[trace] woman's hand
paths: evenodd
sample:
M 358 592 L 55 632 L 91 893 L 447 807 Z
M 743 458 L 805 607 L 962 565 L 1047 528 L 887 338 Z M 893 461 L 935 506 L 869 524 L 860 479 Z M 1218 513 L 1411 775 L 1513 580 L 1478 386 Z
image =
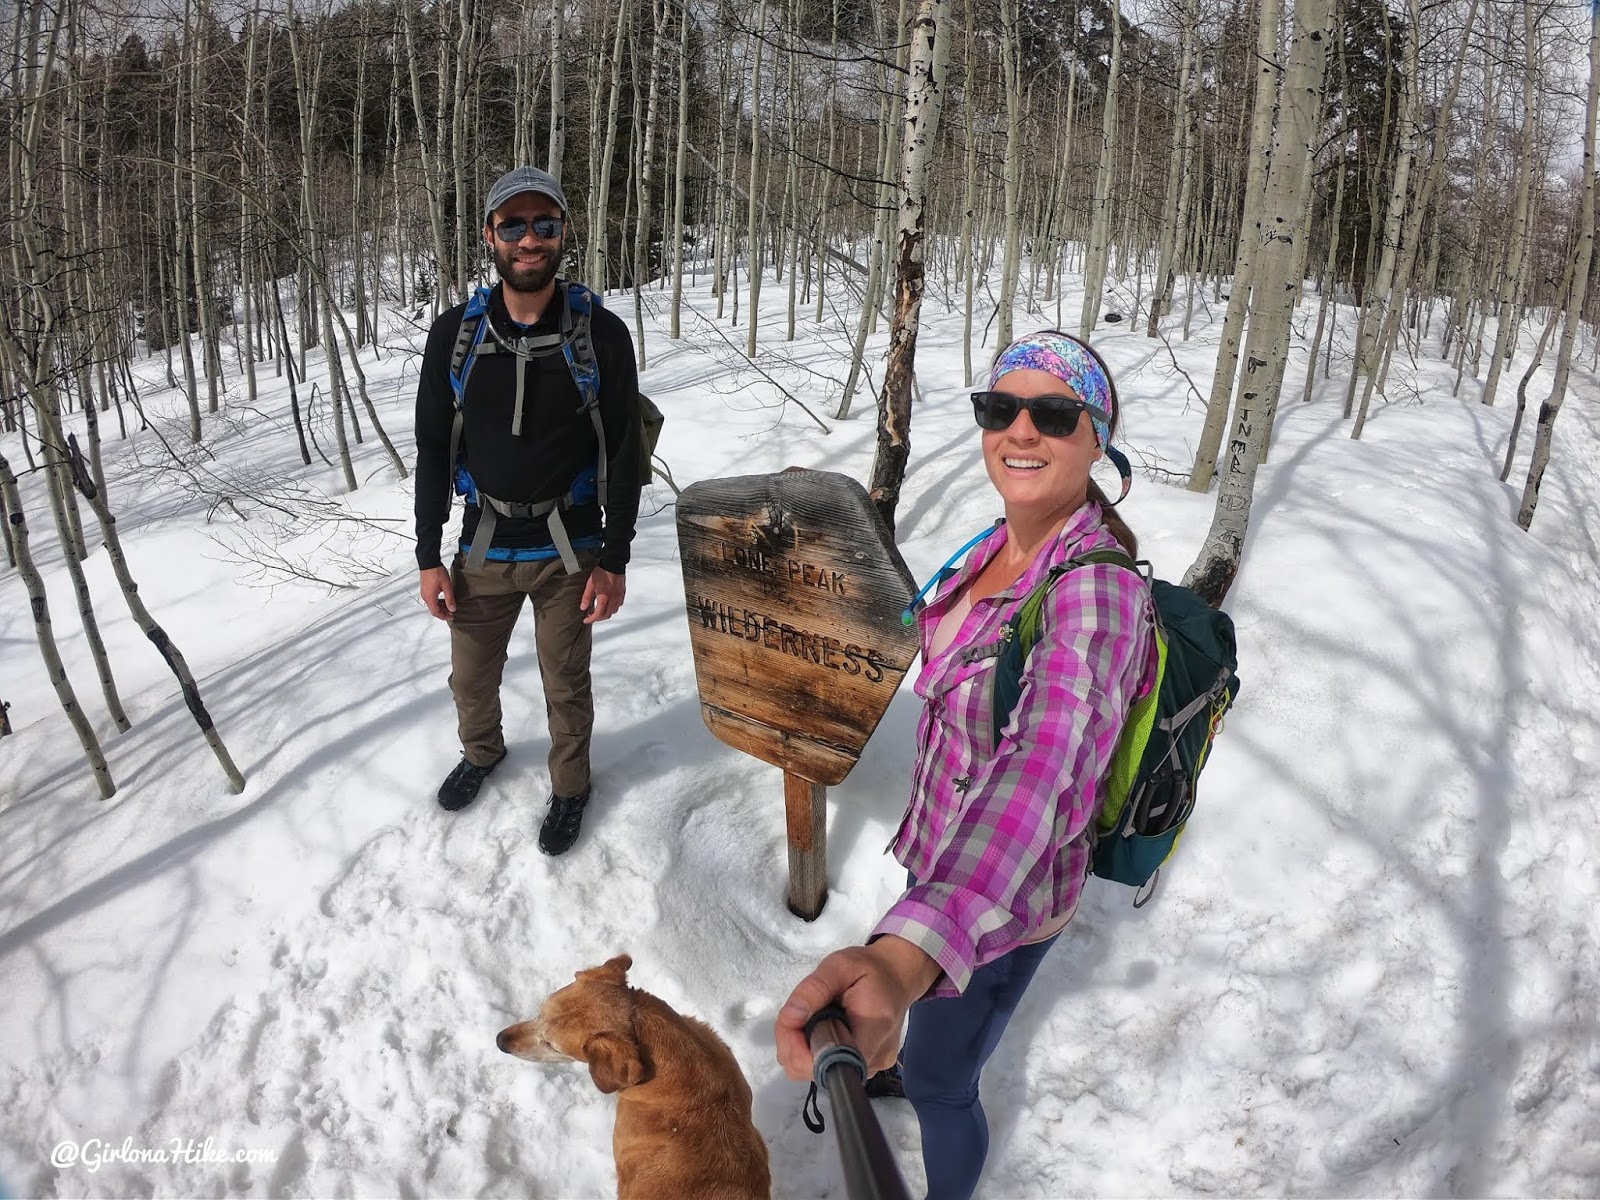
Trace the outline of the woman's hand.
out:
M 867 946 L 846 948 L 830 954 L 796 987 L 779 1012 L 775 1024 L 776 1056 L 791 1080 L 806 1081 L 812 1079 L 813 1059 L 804 1031 L 810 1016 L 835 1001 L 844 1008 L 854 1043 L 866 1059 L 870 1071 L 883 1070 L 894 1063 L 901 1043 L 901 1032 L 909 1006 L 926 992 L 942 972 L 937 963 L 915 944 L 890 934 Z

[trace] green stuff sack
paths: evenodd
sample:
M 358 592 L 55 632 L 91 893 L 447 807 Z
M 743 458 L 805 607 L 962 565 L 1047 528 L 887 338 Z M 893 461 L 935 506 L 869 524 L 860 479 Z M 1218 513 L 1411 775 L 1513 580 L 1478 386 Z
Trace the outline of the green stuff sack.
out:
M 642 484 L 651 483 L 654 477 L 653 457 L 664 422 L 664 415 L 648 396 L 638 392 L 640 429 L 639 477 Z

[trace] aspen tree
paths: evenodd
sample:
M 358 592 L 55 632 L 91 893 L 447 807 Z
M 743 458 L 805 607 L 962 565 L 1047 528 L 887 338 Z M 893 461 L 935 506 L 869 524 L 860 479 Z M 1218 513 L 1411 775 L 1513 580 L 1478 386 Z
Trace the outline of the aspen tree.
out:
M 1245 231 L 1261 240 L 1247 345 L 1225 468 L 1220 481 L 1213 519 L 1201 552 L 1183 580 L 1215 608 L 1223 602 L 1238 571 L 1248 525 L 1257 470 L 1263 459 L 1286 369 L 1296 286 L 1292 275 L 1299 256 L 1295 241 L 1307 234 L 1303 221 L 1304 157 L 1314 152 L 1323 105 L 1326 51 L 1331 31 L 1332 0 L 1295 0 L 1289 62 L 1281 95 L 1279 118 L 1256 231 Z
M 1004 237 L 997 345 L 1003 348 L 1013 340 L 1013 314 L 1020 249 L 1021 98 L 1018 0 L 1000 0 L 1000 52 L 1006 110 L 1006 139 L 1004 161 Z
M 417 20 L 420 14 L 420 0 L 399 0 L 402 12 L 409 84 L 424 186 L 428 199 L 428 217 L 435 261 L 435 279 L 431 301 L 433 314 L 437 315 L 450 288 L 449 256 L 446 249 L 443 198 L 442 156 L 446 153 L 435 122 L 435 141 L 431 147 L 427 135 L 428 121 L 423 99 L 416 31 Z
M 1592 4 L 1588 55 L 1589 77 L 1583 124 L 1581 177 L 1583 181 L 1579 197 L 1575 263 L 1569 291 L 1565 299 L 1565 322 L 1557 352 L 1551 393 L 1541 406 L 1536 423 L 1535 442 L 1516 521 L 1523 530 L 1529 529 L 1538 503 L 1543 476 L 1551 456 L 1554 426 L 1564 401 L 1579 329 L 1582 325 L 1595 235 L 1596 169 L 1596 125 L 1600 115 L 1600 5 Z
M 842 420 L 848 417 L 852 398 L 864 364 L 867 338 L 873 330 L 884 287 L 890 214 L 897 206 L 890 178 L 891 165 L 899 155 L 903 91 L 891 87 L 888 69 L 885 65 L 881 70 L 879 155 L 875 170 L 878 186 L 873 189 L 876 201 L 873 226 L 873 236 L 867 283 L 857 326 L 850 368 L 835 419 Z M 900 0 L 896 29 L 905 28 L 906 0 Z M 881 11 L 874 9 L 875 20 L 879 20 L 878 34 L 880 42 L 885 41 L 881 25 Z
M 910 30 L 910 52 L 902 138 L 895 303 L 885 377 L 879 398 L 877 450 L 868 494 L 892 534 L 900 489 L 908 462 L 912 389 L 921 302 L 923 297 L 928 167 L 941 116 L 945 84 L 949 13 L 948 0 L 919 0 Z
M 325 270 L 319 270 L 318 237 L 310 171 L 302 170 L 300 174 L 300 227 L 298 231 L 305 279 L 320 276 L 317 316 L 321 319 L 324 353 L 330 376 L 329 390 L 339 462 L 347 492 L 354 492 L 358 486 L 350 454 L 345 423 L 345 410 L 348 397 L 344 383 L 338 345 L 333 333 L 331 283 Z M 313 38 L 314 47 L 302 48 L 302 34 L 294 23 L 293 0 L 288 9 L 290 23 L 289 39 L 300 119 L 299 135 L 302 163 L 313 161 L 313 130 L 324 58 L 321 42 Z M 302 310 L 308 306 L 308 296 L 303 290 L 300 297 Z
M 816 276 L 815 320 L 820 324 L 825 313 L 832 187 L 838 159 L 838 101 L 840 0 L 830 0 L 829 84 L 826 103 L 827 156 L 823 171 L 818 220 L 815 229 L 813 254 Z
M 963 125 L 965 149 L 965 195 L 961 211 L 959 241 L 959 260 L 962 264 L 963 284 L 963 383 L 970 384 L 973 380 L 972 341 L 975 271 L 974 219 L 977 202 L 977 139 L 975 121 L 977 107 L 974 85 L 977 45 L 975 37 L 975 11 L 977 0 L 964 0 L 965 13 L 964 30 L 965 71 L 963 93 Z
M 591 267 L 588 281 L 591 287 L 603 292 L 606 286 L 606 259 L 609 244 L 608 215 L 611 172 L 616 140 L 621 82 L 622 53 L 629 23 L 632 18 L 632 0 L 620 0 L 610 66 L 609 97 L 603 150 L 592 209 L 595 215 L 591 232 Z
M 1482 403 L 1492 405 L 1515 324 L 1511 315 L 1519 294 L 1528 232 L 1528 221 L 1533 178 L 1536 170 L 1537 112 L 1534 101 L 1538 39 L 1534 5 L 1530 3 L 1523 7 L 1524 67 L 1522 110 L 1523 122 L 1521 144 L 1517 160 L 1517 188 L 1508 240 L 1508 256 L 1505 271 L 1501 278 L 1498 297 L 1496 337 L 1480 399 Z M 1546 324 L 1546 334 L 1554 322 L 1549 320 Z
M 688 144 L 688 125 L 689 99 L 688 80 L 690 16 L 686 0 L 679 0 L 679 38 L 677 50 L 677 130 L 675 156 L 673 213 L 671 229 L 673 241 L 673 283 L 670 335 L 675 341 L 681 337 L 680 315 L 683 283 L 686 151 Z
M 726 97 L 730 73 L 731 39 L 722 39 L 718 59 L 719 80 L 717 114 L 717 152 L 714 170 L 712 207 L 713 265 L 712 288 L 717 300 L 716 316 L 719 320 L 723 317 L 727 290 L 727 273 L 726 262 L 729 256 L 724 211 L 728 204 L 728 188 L 723 184 L 728 178 L 728 108 Z M 726 0 L 718 0 L 718 25 L 722 25 L 726 12 Z M 737 100 L 734 109 L 736 118 L 739 111 Z M 742 77 L 741 73 L 739 90 L 742 96 Z
M 1173 261 L 1192 175 L 1188 168 L 1193 138 L 1193 127 L 1190 111 L 1189 81 L 1196 52 L 1198 17 L 1198 0 L 1185 0 L 1180 35 L 1181 46 L 1179 79 L 1174 99 L 1173 129 L 1169 154 L 1169 167 L 1157 255 L 1157 271 L 1146 330 L 1147 336 L 1156 338 L 1160 320 L 1170 302 L 1174 287 Z
M 28 157 L 12 163 L 12 182 L 23 201 L 15 217 L 17 232 L 10 248 L 15 277 L 29 282 L 24 306 L 11 317 L 19 332 L 0 332 L 0 360 L 34 408 L 46 475 L 47 493 L 62 550 L 64 566 L 72 584 L 80 618 L 108 712 L 119 732 L 129 728 L 100 632 L 82 563 L 88 554 L 71 480 L 81 473 L 81 460 L 72 455 L 57 421 L 61 393 L 49 381 L 66 376 L 66 364 L 59 363 L 64 311 L 60 289 L 61 280 L 40 215 L 42 166 Z M 58 661 L 51 665 L 55 645 L 47 612 L 41 616 L 35 601 L 35 621 L 41 649 L 65 707 L 71 694 Z M 31 566 L 24 525 L 19 524 L 13 553 Z M 82 410 L 92 429 L 98 423 L 94 405 L 86 399 Z M 104 487 L 95 444 L 95 479 Z M 20 501 L 9 506 L 22 521 Z M 85 478 L 84 487 L 97 486 Z
M 1122 41 L 1120 0 L 1111 0 L 1112 42 L 1102 117 L 1100 154 L 1094 193 L 1092 222 L 1085 267 L 1084 290 L 1079 326 L 1079 337 L 1088 340 L 1099 317 L 1107 269 L 1111 221 L 1110 200 L 1117 150 L 1116 124 Z
M 466 171 L 469 160 L 467 132 L 468 91 L 469 79 L 476 80 L 478 72 L 472 69 L 478 59 L 474 44 L 477 39 L 478 18 L 483 6 L 470 0 L 458 0 L 456 15 L 457 36 L 454 57 L 449 112 L 449 152 L 455 196 L 453 229 L 455 238 L 453 258 L 454 296 L 465 295 L 468 287 L 469 264 L 477 257 L 477 248 L 481 243 L 474 223 L 464 218 L 475 208 Z M 447 42 L 441 38 L 441 54 Z M 443 89 L 443 77 L 441 73 L 441 93 Z
M 762 271 L 758 234 L 759 199 L 758 172 L 761 161 L 762 92 L 761 81 L 767 7 L 767 0 L 759 0 L 757 9 L 755 44 L 750 84 L 751 128 L 746 248 L 746 266 L 749 300 L 746 357 L 753 359 L 757 353 L 758 308 Z
M 1352 367 L 1345 403 L 1345 417 L 1351 414 L 1358 382 L 1364 376 L 1370 382 L 1375 372 L 1379 328 L 1383 325 L 1394 301 L 1392 292 L 1403 217 L 1407 206 L 1409 176 L 1417 155 L 1419 87 L 1417 60 L 1420 16 L 1418 0 L 1412 0 L 1405 34 L 1403 84 L 1399 117 L 1400 139 L 1381 241 L 1381 255 L 1376 275 L 1369 278 L 1363 307 L 1357 326 Z M 1363 431 L 1372 392 L 1371 385 L 1365 389 L 1350 437 L 1358 439 Z
M 1347 160 L 1341 152 L 1338 157 L 1327 257 L 1322 271 L 1316 328 L 1309 349 L 1302 401 L 1311 400 L 1316 374 L 1316 362 L 1325 329 L 1330 295 L 1336 288 L 1336 269 L 1345 187 Z
M 216 413 L 219 407 L 218 390 L 220 367 L 216 353 L 215 319 L 212 312 L 209 256 L 206 252 L 200 196 L 201 169 L 198 124 L 204 81 L 202 70 L 207 55 L 206 38 L 206 12 L 203 1 L 194 6 L 191 27 L 187 2 L 185 9 L 185 36 L 182 43 L 188 50 L 188 100 L 185 147 L 189 185 L 188 203 L 190 212 L 188 245 L 179 251 L 192 256 L 193 290 L 201 352 L 201 373 L 205 378 L 208 412 Z
M 1487 183 L 1492 155 L 1497 139 L 1492 133 L 1497 123 L 1501 100 L 1500 90 L 1506 73 L 1500 71 L 1501 54 L 1493 39 L 1486 38 L 1484 47 L 1482 92 L 1483 96 L 1480 143 L 1472 174 L 1470 194 L 1482 204 L 1488 190 Z M 1473 334 L 1475 295 L 1470 292 L 1468 274 L 1464 271 L 1458 275 L 1456 294 L 1449 323 L 1452 331 L 1450 339 L 1456 346 L 1455 362 L 1456 372 L 1452 395 L 1458 395 L 1463 381 L 1469 345 Z M 1482 277 L 1489 269 L 1484 265 L 1486 236 L 1486 222 L 1481 218 L 1470 223 L 1466 258 L 1473 276 Z
M 1204 492 L 1209 489 L 1227 421 L 1236 377 L 1245 318 L 1254 284 L 1254 262 L 1261 244 L 1254 231 L 1259 222 L 1262 187 L 1270 155 L 1274 101 L 1278 88 L 1278 27 L 1280 16 L 1280 0 L 1259 0 L 1255 73 L 1256 77 L 1244 197 L 1244 217 L 1235 260 L 1233 280 L 1206 415 L 1189 482 L 1190 491 Z
M 1052 261 L 1050 283 L 1054 291 L 1056 303 L 1055 326 L 1059 328 L 1063 326 L 1061 276 L 1064 271 L 1071 241 L 1077 235 L 1077 227 L 1072 218 L 1073 211 L 1068 201 L 1073 160 L 1076 120 L 1078 71 L 1073 64 L 1067 71 L 1068 78 L 1059 132 L 1060 150 L 1059 169 L 1053 182 L 1054 198 L 1051 207 L 1052 220 L 1059 216 L 1055 255 Z M 1074 21 L 1070 55 L 1076 60 L 1079 27 Z
M 243 303 L 243 321 L 239 331 L 242 358 L 246 375 L 246 403 L 253 408 L 258 402 L 253 313 L 256 257 L 253 244 L 254 236 L 250 205 L 252 168 L 258 157 L 251 152 L 251 142 L 254 132 L 253 108 L 255 95 L 258 37 L 260 30 L 260 11 L 253 6 L 246 19 L 247 45 L 238 134 L 235 144 L 239 185 L 238 232 L 240 289 Z
M 794 342 L 797 318 L 800 232 L 798 163 L 799 151 L 803 136 L 800 124 L 796 66 L 798 55 L 795 48 L 800 38 L 798 9 L 791 7 L 786 81 L 787 119 L 789 149 L 786 155 L 785 206 L 787 220 L 779 226 L 787 229 L 787 253 L 790 271 L 788 291 L 786 341 Z
M 181 166 L 178 160 L 180 143 L 178 120 L 182 109 L 181 103 L 175 103 L 171 176 L 175 226 L 173 259 L 176 295 L 174 299 L 176 334 L 184 368 L 185 391 L 189 410 L 189 436 L 191 444 L 199 444 L 202 437 L 198 382 L 190 337 L 188 309 L 191 290 L 189 282 L 189 238 L 185 221 L 197 219 L 181 194 Z M 180 82 L 179 95 L 181 99 L 183 89 Z
M 655 134 L 660 90 L 661 32 L 665 29 L 665 0 L 655 0 L 651 32 L 654 44 L 648 56 L 649 68 L 648 96 L 639 166 L 638 193 L 639 211 L 635 231 L 633 254 L 633 293 L 638 370 L 642 373 L 646 368 L 647 360 L 643 321 L 642 289 L 648 270 L 648 250 L 650 233 Z
M 351 253 L 350 266 L 353 279 L 353 302 L 356 320 L 354 343 L 356 348 L 377 340 L 368 311 L 364 283 L 364 232 L 362 227 L 368 216 L 363 207 L 363 157 L 365 125 L 363 103 L 365 94 L 369 48 L 369 10 L 361 6 L 357 11 L 358 28 L 356 90 L 355 97 L 351 105 L 352 125 L 350 158 L 352 223 L 350 242 Z
M 1511 429 L 1508 435 L 1506 451 L 1498 478 L 1501 483 L 1507 482 L 1515 457 L 1520 433 L 1525 415 L 1527 387 L 1542 364 L 1551 334 L 1559 323 L 1556 310 L 1552 307 L 1545 322 L 1531 359 L 1519 381 L 1516 394 L 1516 402 Z M 1570 288 L 1572 275 L 1577 256 L 1575 244 L 1574 253 L 1569 257 L 1567 269 L 1563 277 L 1563 292 Z
M 28 532 L 16 479 L 4 455 L 0 453 L 0 496 L 9 515 L 10 546 L 28 597 L 36 636 L 51 684 L 77 736 L 103 799 L 112 798 L 117 790 L 96 734 L 78 702 L 56 645 L 44 583 L 30 553 Z
M 566 121 L 565 76 L 566 65 L 564 40 L 565 12 L 565 0 L 552 0 L 551 9 L 550 42 L 551 50 L 549 134 L 546 169 L 557 181 L 561 181 L 564 162 Z
M 1422 224 L 1441 179 L 1448 150 L 1447 140 L 1448 122 L 1438 122 L 1434 129 L 1428 168 L 1412 202 L 1399 239 L 1398 260 L 1391 276 L 1384 280 L 1387 298 L 1380 311 L 1383 315 L 1374 346 L 1379 362 L 1376 374 L 1369 373 L 1361 408 L 1364 417 L 1374 389 L 1382 390 L 1392 352 L 1399 335 L 1406 297 L 1410 291 L 1420 248 Z M 1453 60 L 1452 75 L 1440 105 L 1441 110 L 1448 113 L 1453 109 L 1459 90 L 1478 7 L 1478 0 L 1471 0 L 1461 25 L 1459 46 Z M 1419 38 L 1414 35 L 1409 41 L 1411 67 L 1417 70 L 1416 49 Z M 1419 26 L 1423 16 L 1416 0 L 1412 0 L 1411 22 Z M 1421 93 L 1420 71 L 1411 87 L 1412 93 Z

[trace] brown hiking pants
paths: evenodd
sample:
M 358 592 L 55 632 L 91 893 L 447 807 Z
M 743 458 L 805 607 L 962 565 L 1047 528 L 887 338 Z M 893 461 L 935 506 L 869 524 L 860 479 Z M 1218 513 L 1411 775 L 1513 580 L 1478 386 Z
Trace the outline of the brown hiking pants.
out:
M 505 752 L 500 689 L 510 638 L 526 598 L 533 602 L 537 657 L 544 691 L 551 748 L 548 762 L 554 793 L 574 797 L 589 787 L 593 704 L 590 672 L 592 627 L 584 624 L 579 601 L 598 556 L 592 551 L 577 551 L 581 572 L 568 575 L 559 559 L 519 562 L 488 562 L 480 569 L 469 569 L 459 553 L 450 567 L 457 608 L 451 622 L 452 668 L 449 682 L 458 712 L 458 729 L 466 759 L 479 766 L 494 762 Z

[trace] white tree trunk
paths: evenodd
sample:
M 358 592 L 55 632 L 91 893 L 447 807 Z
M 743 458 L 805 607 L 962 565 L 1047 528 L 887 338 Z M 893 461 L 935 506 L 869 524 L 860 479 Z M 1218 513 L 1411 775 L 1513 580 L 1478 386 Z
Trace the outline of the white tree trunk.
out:
M 55 642 L 44 582 L 33 561 L 29 548 L 28 534 L 15 477 L 4 457 L 0 454 L 0 493 L 10 520 L 11 544 L 30 604 L 36 636 L 49 678 L 65 713 L 76 732 L 103 799 L 109 799 L 116 793 L 116 787 L 93 729 L 78 703 Z
M 1019 58 L 1020 54 L 1017 0 L 1000 0 L 1001 26 L 1001 52 L 1006 110 L 1006 144 L 1004 162 L 1004 245 L 997 339 L 997 348 L 1003 348 L 1013 340 L 1013 312 L 1020 259 L 1020 233 L 1021 109 Z
M 1186 0 L 1181 33 L 1182 48 L 1179 79 L 1175 100 L 1167 185 L 1157 257 L 1157 270 L 1146 332 L 1152 338 L 1158 335 L 1160 319 L 1164 314 L 1173 292 L 1173 259 L 1190 181 L 1189 164 L 1193 127 L 1190 112 L 1189 81 L 1195 51 L 1198 17 L 1198 0 Z
M 948 0 L 920 0 L 909 30 L 910 52 L 902 135 L 895 302 L 885 379 L 879 399 L 878 445 L 868 494 L 892 533 L 900 488 L 909 456 L 909 435 L 916 348 L 923 291 L 928 168 L 943 106 L 948 33 Z
M 1278 27 L 1281 9 L 1280 0 L 1261 0 L 1257 41 L 1256 83 L 1245 190 L 1245 207 L 1230 294 L 1206 416 L 1188 487 L 1197 493 L 1207 491 L 1214 474 L 1236 376 L 1246 312 L 1250 306 L 1255 260 L 1260 246 L 1256 231 L 1262 200 L 1261 180 L 1265 177 L 1271 152 L 1272 124 L 1280 71 L 1278 60 Z
M 1596 168 L 1596 122 L 1600 115 L 1600 5 L 1592 5 L 1589 50 L 1590 73 L 1584 120 L 1582 175 L 1584 182 L 1578 208 L 1577 254 L 1566 309 L 1566 322 L 1559 345 L 1551 394 L 1541 407 L 1537 422 L 1534 447 L 1516 523 L 1525 530 L 1530 527 L 1537 506 L 1543 475 L 1550 461 L 1554 426 L 1565 398 L 1575 344 L 1582 321 L 1595 234 Z
M 1294 31 L 1275 144 L 1256 231 L 1245 231 L 1261 240 L 1252 297 L 1250 326 L 1233 427 L 1211 527 L 1198 558 L 1183 579 L 1214 607 L 1222 603 L 1237 573 L 1248 527 L 1256 473 L 1264 456 L 1285 373 L 1295 292 L 1291 276 L 1300 257 L 1296 242 L 1307 233 L 1303 223 L 1304 158 L 1314 152 L 1324 96 L 1326 52 L 1332 30 L 1332 0 L 1296 0 L 1293 17 Z
M 1496 339 L 1480 399 L 1483 404 L 1493 405 L 1511 334 L 1516 326 L 1512 313 L 1520 291 L 1523 261 L 1527 243 L 1531 189 L 1537 161 L 1538 119 L 1534 101 L 1538 38 L 1534 4 L 1526 4 L 1524 10 L 1525 65 L 1522 144 L 1517 166 L 1518 186 L 1509 236 L 1508 259 L 1499 291 Z
M 688 118 L 689 100 L 688 81 L 690 16 L 686 5 L 682 5 L 679 16 L 677 115 L 677 136 L 675 158 L 673 216 L 671 226 L 674 247 L 673 258 L 673 283 L 670 336 L 676 341 L 681 335 L 680 315 L 682 302 L 686 155 L 688 143 Z
M 1109 255 L 1111 216 L 1110 199 L 1116 163 L 1118 90 L 1120 81 L 1121 37 L 1120 0 L 1112 0 L 1110 19 L 1112 26 L 1112 43 L 1102 121 L 1102 141 L 1093 202 L 1093 216 L 1085 267 L 1084 290 L 1078 333 L 1081 339 L 1088 340 L 1099 318 Z
M 767 4 L 767 0 L 760 0 L 757 11 L 755 47 L 751 78 L 751 135 L 747 211 L 746 264 L 749 299 L 747 322 L 746 356 L 753 359 L 756 355 L 759 318 L 758 304 L 760 292 L 762 269 L 759 236 L 760 198 L 762 194 L 758 175 L 761 159 L 761 135 L 763 99 L 761 83 Z
M 565 149 L 566 109 L 564 78 L 566 65 L 564 39 L 565 31 L 564 0 L 553 0 L 551 7 L 551 64 L 549 137 L 546 169 L 557 181 L 561 181 Z

